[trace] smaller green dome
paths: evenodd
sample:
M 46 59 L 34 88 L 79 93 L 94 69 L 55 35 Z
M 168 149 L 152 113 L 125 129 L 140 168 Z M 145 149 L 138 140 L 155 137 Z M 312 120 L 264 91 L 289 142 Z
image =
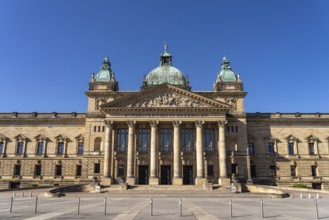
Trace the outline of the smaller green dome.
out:
M 220 72 L 218 73 L 221 80 L 221 81 L 226 82 L 236 82 L 237 80 L 236 76 L 232 70 L 229 60 L 224 56 L 222 61 L 221 68 Z
M 108 57 L 106 56 L 104 59 L 103 63 L 99 71 L 95 76 L 94 81 L 97 82 L 102 82 L 111 81 L 111 80 L 113 77 L 113 73 L 111 69 L 111 64 Z

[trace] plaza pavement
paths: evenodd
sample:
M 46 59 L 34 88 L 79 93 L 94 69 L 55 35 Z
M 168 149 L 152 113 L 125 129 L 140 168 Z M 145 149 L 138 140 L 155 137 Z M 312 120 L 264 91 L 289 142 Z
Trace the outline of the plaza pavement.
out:
M 311 194 L 311 199 L 308 198 L 308 194 L 304 192 L 304 198 L 300 199 L 300 192 L 295 193 L 294 197 L 282 199 L 276 199 L 262 198 L 258 195 L 246 193 L 240 194 L 227 194 L 220 198 L 196 198 L 190 197 L 186 198 L 182 198 L 182 216 L 180 216 L 179 209 L 179 198 L 153 198 L 153 216 L 151 216 L 150 207 L 150 198 L 140 198 L 136 196 L 129 198 L 125 198 L 111 197 L 111 194 L 90 194 L 86 195 L 85 193 L 70 194 L 66 197 L 58 198 L 48 198 L 40 196 L 44 190 L 21 191 L 17 191 L 14 200 L 12 213 L 9 212 L 11 197 L 14 192 L 0 192 L 0 219 L 24 219 L 33 220 L 56 219 L 95 219 L 99 220 L 104 219 L 126 220 L 133 219 L 150 219 L 154 220 L 165 219 L 199 219 L 203 220 L 226 219 L 230 219 L 230 207 L 229 202 L 232 197 L 233 219 L 237 220 L 242 219 L 246 220 L 251 219 L 262 219 L 260 201 L 263 199 L 265 219 L 289 220 L 302 219 L 316 219 L 314 200 L 316 199 L 316 194 Z M 319 219 L 329 219 L 329 199 L 328 194 L 319 194 L 318 205 Z M 107 205 L 106 216 L 104 213 L 104 197 L 107 197 Z M 37 212 L 35 215 L 35 201 L 38 194 L 38 201 Z M 78 201 L 78 197 L 80 197 L 80 214 L 77 213 Z M 24 197 L 21 196 L 24 191 Z M 32 197 L 29 196 L 32 191 Z

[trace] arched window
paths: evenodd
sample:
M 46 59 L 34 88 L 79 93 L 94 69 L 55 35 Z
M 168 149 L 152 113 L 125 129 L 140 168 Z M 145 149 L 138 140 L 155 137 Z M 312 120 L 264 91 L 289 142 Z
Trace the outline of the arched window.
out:
M 98 138 L 95 138 L 94 145 L 94 151 L 100 151 L 101 147 L 102 139 L 100 137 L 96 137 Z

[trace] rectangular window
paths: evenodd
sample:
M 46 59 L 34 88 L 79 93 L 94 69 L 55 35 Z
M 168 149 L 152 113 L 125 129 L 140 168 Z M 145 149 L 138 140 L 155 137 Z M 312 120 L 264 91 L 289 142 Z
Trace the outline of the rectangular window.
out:
M 161 129 L 160 130 L 160 150 L 163 151 L 172 151 L 172 129 L 168 128 L 163 128 Z
M 230 132 L 230 127 L 228 126 L 226 126 L 227 132 Z
M 76 176 L 81 176 L 82 172 L 82 165 L 78 164 L 76 167 Z
M 100 173 L 100 163 L 95 163 L 94 166 L 94 173 Z
M 270 176 L 272 177 L 276 177 L 276 165 L 270 165 Z
M 231 164 L 231 168 L 232 174 L 237 174 L 237 170 L 238 172 L 237 168 L 237 164 Z
M 215 130 L 212 128 L 204 128 L 203 131 L 203 147 L 204 151 L 214 151 L 215 147 Z
M 120 152 L 125 152 L 127 151 L 128 141 L 128 129 L 126 128 L 119 128 L 117 131 L 117 143 L 116 150 Z
M 288 142 L 288 153 L 289 155 L 293 155 L 294 153 L 294 143 L 292 142 Z
M 64 154 L 64 142 L 58 142 L 57 149 L 57 154 Z
M 16 153 L 20 155 L 23 154 L 24 142 L 18 142 L 17 149 Z
M 102 132 L 106 131 L 105 130 L 105 126 L 102 126 Z
M 181 129 L 181 139 L 182 151 L 185 152 L 190 152 L 194 150 L 193 133 L 193 129 L 191 128 L 185 128 Z
M 290 166 L 291 170 L 291 176 L 294 177 L 296 176 L 296 165 L 292 165 Z
M 84 151 L 84 142 L 79 142 L 78 145 L 78 155 L 82 155 Z
M 254 155 L 254 143 L 253 142 L 249 142 L 248 145 L 248 155 Z
M 253 164 L 251 165 L 250 166 L 251 177 L 256 177 L 256 166 Z
M 214 166 L 212 165 L 207 165 L 207 176 L 209 177 L 210 176 L 214 176 Z
M 317 166 L 316 165 L 312 165 L 311 168 L 313 178 L 314 177 L 318 176 L 317 175 Z
M 95 125 L 94 127 L 94 132 L 98 131 L 97 130 L 97 127 Z
M 35 166 L 34 175 L 36 176 L 40 176 L 41 174 L 41 164 L 36 164 Z
M 21 175 L 21 165 L 19 164 L 15 164 L 14 169 L 14 175 L 18 176 Z
M 101 132 L 101 126 L 98 126 L 98 132 Z
M 234 132 L 234 128 L 235 127 L 231 126 L 231 132 Z
M 143 152 L 148 152 L 150 147 L 150 129 L 148 128 L 140 128 L 138 132 L 138 151 Z
M 36 153 L 40 155 L 43 154 L 44 144 L 43 140 L 42 142 L 41 140 L 39 143 L 38 141 L 37 148 L 37 152 Z
M 238 126 L 235 127 L 235 132 L 238 132 Z
M 118 164 L 118 172 L 117 176 L 120 177 L 124 177 L 124 165 L 122 164 Z
M 0 142 L 0 154 L 2 154 L 4 147 L 4 142 Z
M 62 165 L 57 164 L 55 168 L 55 175 L 58 176 L 62 176 Z
M 309 154 L 313 155 L 311 154 L 314 154 L 314 143 L 308 143 L 309 153 Z
M 269 142 L 268 144 L 267 142 L 267 150 L 269 155 L 273 155 L 274 153 L 274 143 L 273 142 Z

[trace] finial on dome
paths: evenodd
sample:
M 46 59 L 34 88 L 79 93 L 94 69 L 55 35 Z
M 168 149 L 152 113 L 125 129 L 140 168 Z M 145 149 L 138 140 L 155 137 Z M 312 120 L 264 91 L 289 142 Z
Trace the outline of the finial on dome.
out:
M 164 47 L 164 52 L 167 53 L 168 53 L 168 45 L 166 41 L 165 40 Z
M 90 82 L 94 82 L 95 80 L 95 74 L 93 72 L 91 78 Z

